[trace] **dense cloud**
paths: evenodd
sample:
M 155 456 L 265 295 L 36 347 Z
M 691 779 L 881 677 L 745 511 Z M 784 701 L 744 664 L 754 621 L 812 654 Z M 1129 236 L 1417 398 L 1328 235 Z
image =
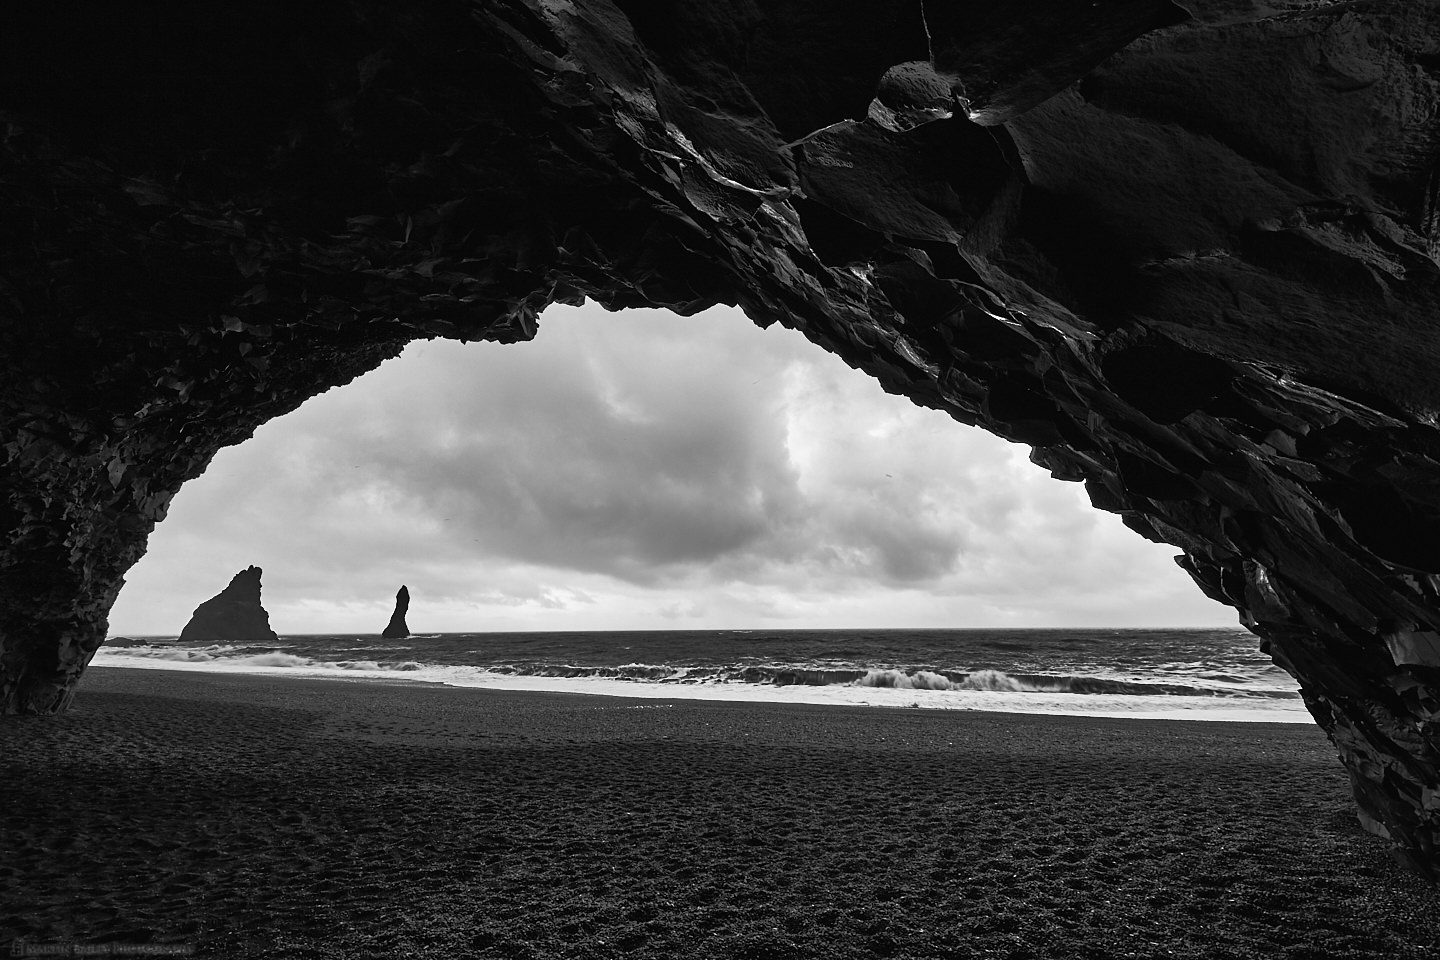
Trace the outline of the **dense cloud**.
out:
M 399 582 L 416 595 L 411 624 L 444 630 L 714 626 L 1233 624 L 1233 614 L 1203 599 L 1169 560 L 1175 549 L 1146 543 L 1088 506 L 1078 485 L 1058 483 L 1026 461 L 1026 451 L 896 398 L 789 330 L 755 328 L 734 310 L 717 309 L 689 319 L 652 311 L 612 314 L 590 307 L 551 309 L 535 343 L 507 346 L 422 342 L 354 385 L 326 394 L 216 458 L 208 474 L 183 489 L 112 616 L 116 632 L 176 632 L 191 608 L 249 562 L 265 566 L 265 597 L 278 631 L 379 630 Z

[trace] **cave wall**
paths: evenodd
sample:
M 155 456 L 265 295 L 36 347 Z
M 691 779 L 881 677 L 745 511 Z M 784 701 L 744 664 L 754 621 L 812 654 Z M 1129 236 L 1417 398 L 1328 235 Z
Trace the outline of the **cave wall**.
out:
M 739 304 L 756 323 L 789 325 L 899 394 L 1034 448 L 1032 458 L 1148 538 L 1176 545 L 1200 590 L 1231 607 L 1292 675 L 1352 778 L 1363 823 L 1422 871 L 1440 861 L 1440 349 L 1435 326 L 1440 182 L 1440 3 L 1409 0 L 1139 0 L 924 4 L 883 0 L 534 0 L 157 4 L 149 15 L 89 2 L 19 4 L 15 27 L 0 34 L 0 520 L 12 532 L 0 556 L 0 704 L 6 713 L 60 710 L 105 633 L 108 608 L 177 487 L 265 421 L 372 368 L 418 337 L 510 341 L 532 337 L 544 305 L 590 297 L 609 307 L 662 306 L 687 315 L 716 303 Z

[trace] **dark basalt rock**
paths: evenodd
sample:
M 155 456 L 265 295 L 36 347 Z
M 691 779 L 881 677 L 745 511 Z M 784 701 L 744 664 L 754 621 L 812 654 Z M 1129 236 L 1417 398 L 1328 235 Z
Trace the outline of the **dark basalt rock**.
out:
M 198 606 L 179 636 L 182 641 L 219 642 L 276 642 L 279 638 L 270 626 L 269 617 L 261 602 L 261 568 L 252 565 L 236 574 L 224 590 Z
M 397 593 L 395 605 L 391 618 L 381 634 L 384 639 L 407 638 L 411 634 L 405 618 L 409 608 L 410 597 L 406 586 L 402 585 Z
M 0 502 L 0 702 L 6 712 L 60 710 L 104 633 L 114 595 L 178 487 L 265 421 L 376 366 L 415 338 L 526 340 L 546 304 L 592 298 L 610 308 L 659 305 L 687 315 L 715 303 L 739 304 L 758 324 L 784 323 L 916 402 L 1034 446 L 1033 458 L 1144 536 L 1179 546 L 1181 564 L 1208 595 L 1232 607 L 1301 688 L 1353 780 L 1363 822 L 1421 870 L 1440 862 L 1440 344 L 1435 317 L 1440 281 L 1440 4 L 1410 0 L 1225 0 L 904 4 L 866 0 L 798 0 L 781 4 L 663 0 L 459 0 L 225 4 L 191 0 L 139 17 L 125 5 L 23 4 L 0 32 L 0 384 L 4 487 Z

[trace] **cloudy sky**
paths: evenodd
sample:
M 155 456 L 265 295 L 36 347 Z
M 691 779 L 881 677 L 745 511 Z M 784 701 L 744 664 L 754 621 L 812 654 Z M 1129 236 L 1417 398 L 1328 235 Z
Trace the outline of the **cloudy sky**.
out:
M 320 397 L 217 456 L 206 474 L 181 490 L 112 611 L 112 634 L 177 634 L 194 608 L 249 563 L 264 567 L 264 603 L 278 633 L 379 632 L 402 582 L 413 596 L 409 625 L 419 631 L 893 626 L 1234 626 L 1233 612 L 1204 598 L 1171 560 L 1177 549 L 1145 542 L 1113 517 L 1090 508 L 1080 485 L 1058 482 L 1026 460 L 1028 451 L 884 393 L 877 384 L 788 330 L 755 328 L 736 310 L 718 308 L 688 319 L 656 310 L 611 314 L 589 305 L 547 311 L 535 342 L 508 346 L 422 341 L 366 377 Z

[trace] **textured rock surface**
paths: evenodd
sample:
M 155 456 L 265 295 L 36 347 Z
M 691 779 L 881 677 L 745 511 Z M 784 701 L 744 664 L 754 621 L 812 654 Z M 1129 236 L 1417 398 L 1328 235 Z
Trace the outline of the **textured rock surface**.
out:
M 384 638 L 406 638 L 411 634 L 406 620 L 410 599 L 407 586 L 402 585 L 397 593 L 394 610 L 388 623 L 380 635 Z
M 7 544 L 0 555 L 0 701 L 6 711 L 60 709 L 104 633 L 107 609 L 177 487 L 262 422 L 373 367 L 413 338 L 528 339 L 545 304 L 591 297 L 610 307 L 664 306 L 686 315 L 717 302 L 740 304 L 757 323 L 790 325 L 903 396 L 1034 447 L 1034 459 L 1147 537 L 1177 545 L 1201 590 L 1232 607 L 1294 676 L 1354 782 L 1363 821 L 1423 870 L 1440 856 L 1440 342 L 1434 321 L 1440 248 L 1440 8 L 1431 0 L 1161 0 L 967 2 L 583 0 L 263 3 L 175 3 L 143 22 L 121 7 L 27 4 L 0 35 L 0 396 Z
M 236 574 L 224 590 L 198 606 L 180 634 L 180 640 L 226 642 L 278 642 L 278 637 L 270 626 L 269 617 L 261 601 L 261 568 L 252 565 Z

